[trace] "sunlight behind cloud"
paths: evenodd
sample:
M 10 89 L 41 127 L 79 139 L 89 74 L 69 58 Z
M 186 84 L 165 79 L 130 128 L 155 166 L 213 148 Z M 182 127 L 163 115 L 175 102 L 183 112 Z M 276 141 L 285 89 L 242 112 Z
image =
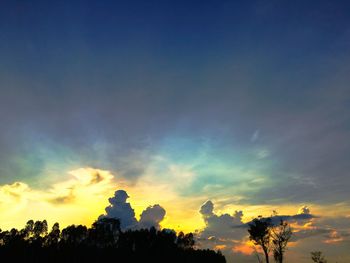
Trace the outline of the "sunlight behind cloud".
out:
M 1 212 L 0 219 L 2 228 L 14 227 L 22 227 L 27 220 L 32 219 L 46 219 L 51 223 L 58 221 L 63 225 L 70 223 L 83 223 L 90 224 L 103 210 L 103 205 L 107 203 L 107 200 L 115 188 L 115 184 L 113 180 L 113 175 L 107 171 L 91 168 L 81 168 L 68 172 L 72 177 L 65 181 L 55 183 L 46 190 L 40 189 L 33 189 L 25 183 L 19 182 L 4 185 L 0 187 L 0 193 L 1 201 L 0 206 Z
M 108 198 L 111 197 L 116 189 L 121 188 L 127 190 L 131 197 L 130 201 L 135 210 L 136 218 L 139 219 L 142 212 L 152 203 L 161 205 L 166 209 L 167 213 L 165 218 L 161 223 L 161 227 L 170 228 L 180 231 L 193 231 L 198 228 L 202 227 L 203 223 L 197 211 L 199 205 L 202 201 L 202 198 L 188 198 L 179 196 L 176 190 L 186 178 L 193 176 L 192 172 L 184 167 L 173 165 L 168 166 L 169 175 L 175 184 L 168 184 L 161 180 L 157 180 L 157 173 L 153 173 L 152 169 L 148 170 L 136 183 L 132 184 L 128 183 L 121 178 L 115 179 L 118 174 L 113 175 L 110 171 L 87 167 L 75 169 L 68 172 L 69 178 L 55 183 L 45 189 L 35 189 L 22 182 L 17 182 L 0 186 L 0 195 L 1 199 L 0 206 L 1 212 L 0 216 L 1 228 L 4 229 L 12 227 L 22 227 L 28 219 L 47 219 L 50 225 L 57 221 L 63 226 L 70 224 L 91 224 L 100 215 L 104 213 L 104 209 L 108 204 Z
M 108 199 L 113 196 L 116 189 L 124 189 L 130 197 L 129 201 L 135 212 L 135 218 L 140 221 L 140 215 L 152 204 L 159 204 L 166 212 L 165 216 L 160 223 L 160 228 L 169 228 L 177 231 L 194 232 L 199 236 L 198 245 L 222 250 L 229 255 L 239 255 L 243 257 L 250 257 L 256 252 L 249 239 L 244 225 L 258 215 L 271 216 L 276 209 L 278 214 L 290 219 L 295 236 L 291 248 L 299 248 L 311 238 L 321 235 L 325 235 L 321 243 L 325 245 L 343 244 L 347 239 L 348 228 L 346 224 L 349 219 L 344 214 L 344 206 L 339 204 L 337 208 L 339 212 L 338 225 L 345 224 L 342 228 L 334 226 L 324 227 L 321 223 L 332 216 L 325 206 L 318 206 L 314 204 L 299 204 L 296 210 L 296 204 L 283 204 L 275 205 L 269 204 L 257 205 L 240 202 L 244 196 L 234 195 L 235 187 L 232 193 L 217 196 L 213 187 L 208 193 L 213 192 L 213 201 L 215 208 L 207 213 L 200 208 L 207 199 L 206 195 L 200 194 L 189 196 L 182 193 L 181 186 L 191 187 L 192 179 L 198 177 L 198 171 L 189 165 L 176 163 L 166 158 L 161 158 L 157 155 L 135 182 L 130 183 L 118 174 L 105 170 L 88 167 L 84 167 L 68 171 L 68 178 L 58 181 L 44 189 L 34 188 L 23 182 L 17 182 L 0 186 L 0 220 L 2 229 L 13 227 L 22 228 L 28 219 L 40 220 L 47 219 L 50 225 L 57 221 L 64 227 L 68 224 L 82 224 L 89 225 L 101 215 L 105 213 L 104 209 L 108 206 Z M 265 182 L 265 177 L 256 177 L 250 181 L 254 186 Z M 310 211 L 309 205 L 313 212 L 322 213 L 323 218 L 313 217 Z M 309 218 L 305 221 L 298 221 L 298 218 Z M 237 191 L 241 191 L 242 187 L 238 184 Z M 293 255 L 293 251 L 289 252 Z

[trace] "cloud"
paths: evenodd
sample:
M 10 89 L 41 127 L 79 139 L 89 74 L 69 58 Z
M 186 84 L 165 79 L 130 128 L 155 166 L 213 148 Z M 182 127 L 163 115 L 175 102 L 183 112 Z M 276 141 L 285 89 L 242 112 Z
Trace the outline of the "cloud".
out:
M 332 229 L 332 230 L 328 232 L 326 241 L 325 239 L 324 242 L 324 243 L 329 244 L 336 244 L 340 242 L 350 242 L 350 231 L 342 231 L 334 229 Z
M 306 224 L 300 227 L 296 226 L 297 228 L 293 236 L 293 240 L 295 241 L 310 238 L 316 236 L 320 236 L 319 241 L 329 244 L 333 244 L 341 242 L 350 242 L 350 218 L 342 216 L 334 217 L 315 217 L 315 220 L 311 220 Z
M 227 239 L 240 240 L 246 233 L 245 229 L 243 229 L 245 225 L 242 221 L 243 213 L 242 211 L 235 211 L 233 215 L 225 214 L 218 215 L 214 213 L 214 204 L 209 200 L 202 205 L 199 211 L 203 218 L 205 223 L 205 227 L 200 233 L 200 238 L 203 239 L 213 240 L 213 238 L 220 239 Z
M 20 182 L 15 182 L 12 184 L 8 184 L 1 186 L 0 185 L 1 202 L 4 203 L 7 201 L 9 201 L 12 199 L 21 199 L 26 193 L 30 192 L 30 189 L 28 185 L 24 183 Z
M 273 225 L 275 225 L 279 224 L 281 220 L 290 222 L 291 223 L 295 222 L 298 223 L 308 221 L 314 218 L 316 218 L 316 216 L 311 214 L 298 214 L 294 215 L 279 215 L 268 217 L 269 218 L 270 218 Z
M 226 213 L 222 214 L 215 213 L 215 207 L 212 201 L 209 200 L 202 205 L 199 211 L 205 223 L 205 227 L 200 231 L 198 231 L 198 242 L 200 246 L 215 249 L 220 249 L 229 260 L 234 262 L 238 260 L 247 262 L 254 258 L 253 253 L 259 252 L 259 248 L 255 248 L 252 242 L 249 241 L 248 232 L 247 233 L 248 226 L 251 221 L 243 222 L 243 211 L 236 211 L 231 215 Z M 273 215 L 265 218 L 270 218 L 273 224 L 277 225 L 282 220 L 287 221 L 291 224 L 293 231 L 292 242 L 300 242 L 311 237 L 320 236 L 320 240 L 325 243 L 332 244 L 339 242 L 343 242 L 348 239 L 348 228 L 336 230 L 336 227 L 325 227 L 322 222 L 323 218 L 311 213 L 310 207 L 302 206 L 296 214 L 286 215 Z M 346 225 L 346 221 L 350 218 L 341 219 L 342 225 Z
M 105 207 L 105 216 L 119 218 L 123 229 L 138 228 L 148 228 L 152 226 L 160 229 L 160 224 L 164 218 L 166 213 L 165 209 L 158 204 L 150 206 L 140 213 L 140 222 L 135 217 L 135 212 L 131 205 L 127 200 L 129 197 L 126 191 L 122 190 L 114 191 L 115 185 L 114 177 L 111 171 L 87 167 L 72 170 L 68 172 L 68 177 L 51 185 L 44 189 L 31 188 L 28 184 L 21 182 L 15 182 L 11 184 L 0 185 L 0 207 L 1 211 L 0 218 L 1 228 L 14 227 L 22 227 L 26 220 L 45 217 L 48 221 L 55 221 L 59 220 L 62 226 L 66 224 L 89 224 L 102 213 L 104 205 L 107 199 L 111 205 Z M 114 192 L 114 196 L 108 199 L 108 197 Z
M 212 216 L 213 214 L 214 204 L 209 200 L 201 206 L 200 213 L 202 216 L 206 218 Z
M 12 184 L 7 184 L 0 186 L 0 222 L 2 223 L 8 221 L 12 221 L 18 220 L 18 212 L 27 207 L 30 199 L 34 197 L 35 193 L 28 185 L 22 182 L 15 182 Z M 1 226 L 3 229 L 3 225 Z
M 310 214 L 310 210 L 309 207 L 308 207 L 304 205 L 304 207 L 303 205 L 300 209 L 299 207 L 298 214 Z
M 331 230 L 330 229 L 315 227 L 312 227 L 308 228 L 297 230 L 293 232 L 292 241 L 299 241 L 306 238 L 315 237 L 313 236 L 327 235 L 329 234 Z
M 93 173 L 91 177 L 92 177 L 90 183 L 92 184 L 96 184 L 102 181 L 103 181 L 104 177 L 97 171 L 94 173 Z
M 254 130 L 256 131 L 252 134 L 251 138 L 251 142 L 255 142 L 259 139 L 260 131 L 258 130 Z
M 67 182 L 73 185 L 78 184 L 76 185 L 90 186 L 99 185 L 104 185 L 110 183 L 114 176 L 109 171 L 97 169 L 89 167 L 85 167 L 87 168 L 81 168 L 70 171 L 69 174 L 73 176 L 74 179 Z
M 29 219 L 40 219 L 44 218 L 50 221 L 60 221 L 61 225 L 78 223 L 88 224 L 102 212 L 103 205 L 112 192 L 115 187 L 114 182 L 114 176 L 108 171 L 89 167 L 85 167 L 69 171 L 66 178 L 47 186 L 46 188 L 33 188 L 29 185 L 23 182 L 16 182 L 12 184 L 8 184 L 0 185 L 0 206 L 1 212 L 0 216 L 1 228 L 16 227 L 20 227 Z
M 236 261 L 238 253 L 240 259 L 247 256 L 253 249 L 253 248 L 246 245 L 247 237 L 247 225 L 242 221 L 243 215 L 243 211 L 236 211 L 231 215 L 226 213 L 220 214 L 215 213 L 214 209 L 214 205 L 212 201 L 208 200 L 201 207 L 199 211 L 205 223 L 205 227 L 197 233 L 197 237 L 199 245 L 204 248 L 219 249 L 221 250 L 230 262 L 231 260 Z
M 159 227 L 160 229 L 159 223 L 163 220 L 166 213 L 165 209 L 160 206 L 161 205 L 155 204 L 157 205 L 150 206 L 145 209 L 142 213 L 140 217 L 139 226 L 142 228 L 149 228 L 153 226 L 158 229 Z
M 234 246 L 232 250 L 235 253 L 240 253 L 244 255 L 250 256 L 251 255 L 256 251 L 252 245 L 247 242 L 241 242 Z
M 301 206 L 303 207 L 299 208 L 298 213 L 293 215 L 274 215 L 266 217 L 264 217 L 262 218 L 269 219 L 270 219 L 272 224 L 274 225 L 278 225 L 281 221 L 286 221 L 290 223 L 295 223 L 299 224 L 303 223 L 304 224 L 312 219 L 317 218 L 317 216 L 312 214 L 311 215 L 310 209 L 306 206 Z M 248 225 L 253 222 L 251 221 L 249 222 L 247 222 L 246 225 Z
M 108 199 L 110 203 L 110 205 L 105 209 L 106 213 L 106 215 L 101 215 L 100 218 L 108 217 L 109 218 L 116 218 L 120 220 L 121 226 L 122 229 L 126 229 L 133 228 L 137 225 L 137 221 L 135 217 L 135 213 L 130 204 L 125 201 L 129 198 L 129 197 L 125 191 L 123 190 L 117 190 L 115 193 L 114 197 Z
M 127 201 L 129 197 L 126 191 L 122 190 L 117 190 L 113 198 L 109 198 L 110 205 L 105 208 L 106 214 L 100 216 L 99 218 L 105 218 L 103 217 L 114 218 L 119 219 L 121 223 L 121 227 L 124 231 L 126 229 L 145 228 L 149 228 L 151 227 L 160 228 L 159 223 L 163 220 L 166 213 L 165 209 L 158 204 L 151 206 L 149 206 L 141 213 L 139 222 L 135 217 L 135 211 Z
M 74 201 L 76 197 L 74 193 L 74 188 L 71 188 L 69 193 L 66 195 L 55 197 L 51 199 L 48 199 L 48 201 L 54 204 L 60 205 L 61 204 L 66 204 L 74 202 Z

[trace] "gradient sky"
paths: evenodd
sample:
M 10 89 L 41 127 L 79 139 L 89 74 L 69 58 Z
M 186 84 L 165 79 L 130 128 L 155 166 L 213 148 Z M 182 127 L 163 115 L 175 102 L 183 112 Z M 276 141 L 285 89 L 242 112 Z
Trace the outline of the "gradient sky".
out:
M 0 2 L 0 228 L 21 227 L 30 218 L 61 222 L 90 224 L 103 212 L 115 190 L 124 188 L 131 197 L 129 201 L 138 216 L 148 205 L 159 204 L 166 209 L 166 217 L 160 225 L 178 230 L 197 231 L 203 246 L 222 248 L 229 261 L 256 262 L 245 235 L 238 233 L 223 237 L 219 235 L 232 230 L 231 222 L 246 222 L 258 215 L 271 215 L 274 209 L 283 215 L 312 214 L 311 220 L 293 223 L 298 234 L 289 251 L 290 262 L 308 262 L 310 250 L 323 250 L 331 262 L 349 262 L 350 230 L 350 73 L 350 3 L 343 1 L 60 1 L 9 1 Z M 213 201 L 215 214 L 200 214 L 200 208 L 208 200 Z M 243 216 L 238 220 L 234 210 L 243 210 Z M 210 240 L 209 231 L 216 241 Z

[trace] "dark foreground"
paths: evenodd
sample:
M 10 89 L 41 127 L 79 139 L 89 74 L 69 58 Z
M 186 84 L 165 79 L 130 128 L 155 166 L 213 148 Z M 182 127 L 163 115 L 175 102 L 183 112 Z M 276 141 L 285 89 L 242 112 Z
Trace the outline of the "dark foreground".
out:
M 206 250 L 194 249 L 195 245 L 193 235 L 180 233 L 177 235 L 174 231 L 168 230 L 157 231 L 155 228 L 121 232 L 119 221 L 115 219 L 104 219 L 95 222 L 91 228 L 87 228 L 81 225 L 77 226 L 70 226 L 60 231 L 57 222 L 49 233 L 47 230 L 47 225 L 46 221 L 28 222 L 24 229 L 20 230 L 14 229 L 7 231 L 0 232 L 0 257 L 3 262 L 100 262 L 106 261 L 113 262 L 202 262 L 222 263 L 226 262 L 225 258 L 220 252 L 216 252 L 212 250 Z

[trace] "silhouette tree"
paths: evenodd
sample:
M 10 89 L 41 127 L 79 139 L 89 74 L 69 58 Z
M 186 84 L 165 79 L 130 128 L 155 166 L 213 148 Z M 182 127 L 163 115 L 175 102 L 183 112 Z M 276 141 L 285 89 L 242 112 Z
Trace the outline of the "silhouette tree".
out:
M 312 252 L 311 253 L 311 260 L 312 258 L 313 262 L 318 263 L 327 263 L 327 261 L 323 255 L 324 254 L 320 251 L 314 251 Z
M 34 221 L 32 220 L 28 220 L 23 230 L 22 231 L 22 232 L 26 239 L 29 239 L 33 237 L 34 223 Z
M 78 246 L 84 242 L 87 238 L 88 234 L 86 226 L 78 225 L 79 226 L 71 225 L 62 230 L 61 235 L 61 239 L 63 244 L 69 246 Z
M 34 224 L 33 230 L 34 236 L 35 237 L 40 237 L 38 236 L 42 237 L 42 236 L 47 234 L 48 228 L 47 221 L 45 220 L 41 221 L 36 221 Z
M 182 232 L 180 232 L 177 238 L 177 244 L 180 248 L 181 247 L 185 249 L 188 249 L 193 247 L 195 243 L 193 234 L 191 233 L 185 234 Z
M 285 221 L 281 220 L 279 225 L 275 226 L 271 228 L 272 246 L 274 258 L 277 263 L 283 263 L 284 255 L 288 243 L 292 235 L 292 230 L 289 224 Z
M 49 234 L 46 220 L 38 221 L 29 220 L 23 229 L 19 230 L 14 228 L 9 231 L 0 231 L 0 258 L 5 262 L 61 263 L 62 262 L 72 263 L 85 262 L 101 262 L 110 261 L 111 258 L 115 258 L 117 262 L 201 262 L 222 263 L 226 262 L 225 257 L 219 252 L 208 250 L 194 249 L 194 238 L 192 233 L 186 234 L 180 232 L 178 236 L 175 231 L 167 229 L 157 230 L 153 227 L 149 229 L 130 230 L 123 232 L 120 228 L 120 221 L 112 218 L 101 218 L 92 224 L 91 228 L 81 225 L 71 225 L 60 231 L 59 224 L 55 222 Z
M 48 228 L 47 221 L 45 220 L 41 221 L 36 221 L 34 224 L 32 232 L 33 232 L 33 238 L 36 240 L 40 238 L 42 238 L 47 234 Z
M 269 253 L 271 246 L 271 233 L 270 229 L 272 225 L 271 223 L 271 219 L 269 218 L 263 218 L 260 216 L 257 218 L 253 219 L 253 220 L 249 225 L 248 231 L 250 236 L 249 237 L 251 241 L 253 241 L 254 245 L 257 245 L 261 247 L 264 253 L 265 257 L 266 263 L 269 263 Z
M 121 233 L 120 222 L 118 219 L 110 218 L 105 217 L 107 218 L 102 218 L 94 222 L 91 229 L 89 229 L 89 242 L 92 242 L 99 245 L 101 247 L 110 247 L 114 246 L 117 242 L 120 234 Z
M 56 222 L 53 226 L 50 233 L 47 236 L 45 241 L 45 245 L 48 247 L 57 246 L 59 241 L 60 236 L 60 232 L 59 223 Z

